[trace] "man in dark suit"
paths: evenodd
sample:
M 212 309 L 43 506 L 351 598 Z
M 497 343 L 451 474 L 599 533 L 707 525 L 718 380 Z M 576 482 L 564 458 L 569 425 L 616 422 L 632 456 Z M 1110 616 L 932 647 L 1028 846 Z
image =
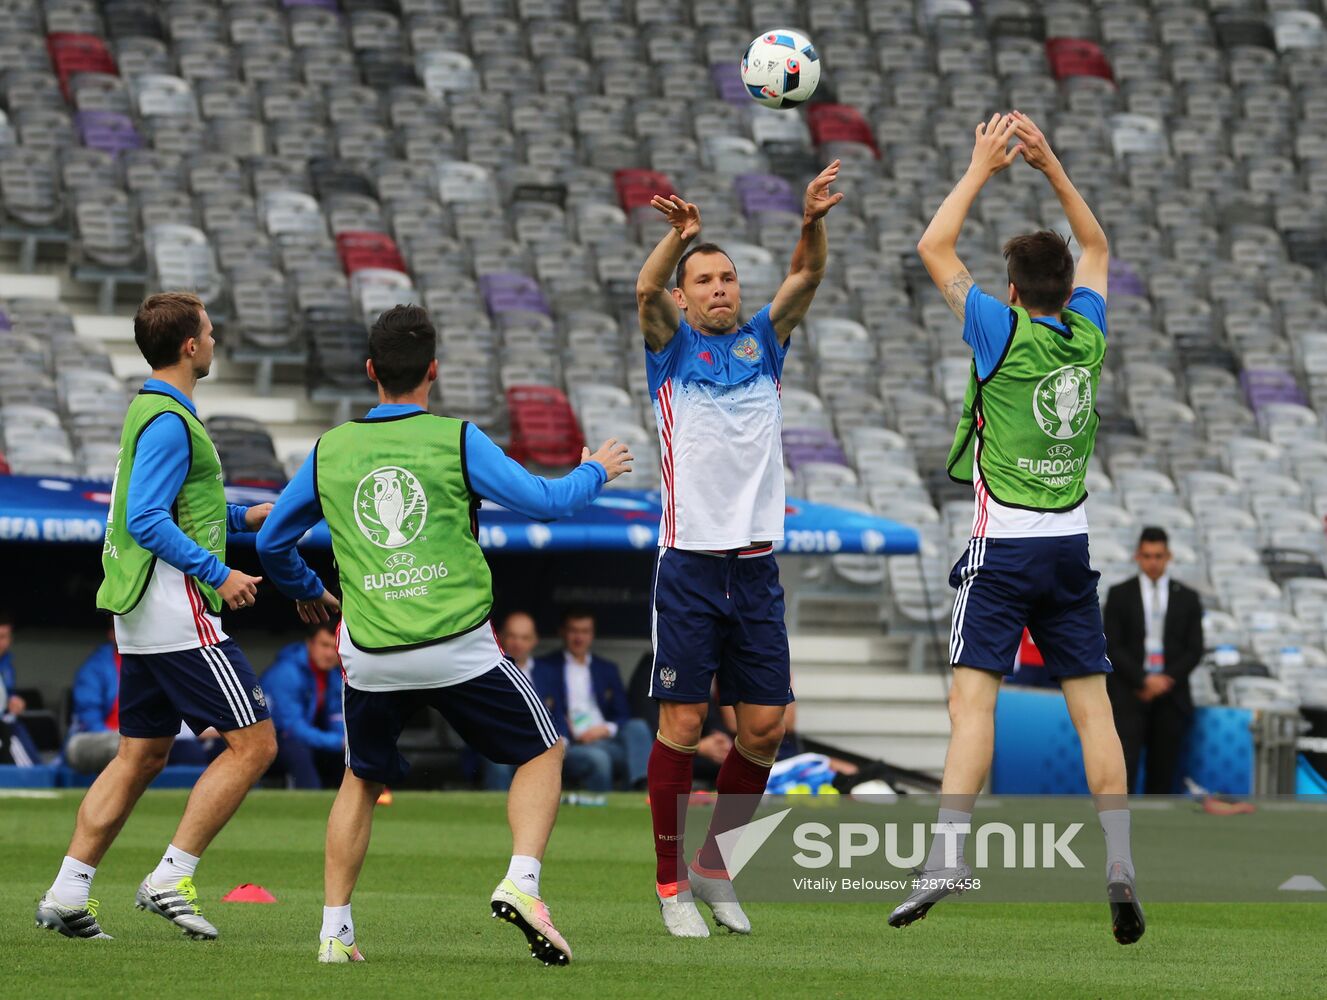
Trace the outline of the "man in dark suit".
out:
M 1141 749 L 1147 748 L 1147 764 L 1143 790 L 1149 794 L 1169 794 L 1174 790 L 1182 745 L 1193 711 L 1188 677 L 1203 655 L 1202 606 L 1197 592 L 1169 578 L 1170 553 L 1166 532 L 1157 526 L 1143 529 L 1135 556 L 1141 572 L 1138 576 L 1115 586 L 1109 591 L 1104 616 L 1104 628 L 1113 671 L 1107 679 L 1116 725 L 1124 751 L 1131 789 L 1135 787 Z
M 641 719 L 631 717 L 628 698 L 618 665 L 591 653 L 595 622 L 589 611 L 571 610 L 564 615 L 561 631 L 564 649 L 535 660 L 532 677 L 535 688 L 547 707 L 561 735 L 574 747 L 590 747 L 603 753 L 611 763 L 612 771 L 623 779 L 627 788 L 644 788 L 654 734 Z

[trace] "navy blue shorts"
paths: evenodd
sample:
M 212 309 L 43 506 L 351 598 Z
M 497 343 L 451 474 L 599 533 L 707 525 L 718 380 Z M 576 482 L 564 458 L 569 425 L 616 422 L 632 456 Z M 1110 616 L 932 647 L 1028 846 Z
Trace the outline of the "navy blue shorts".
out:
M 345 683 L 343 688 L 347 767 L 360 779 L 385 784 L 396 784 L 409 772 L 409 764 L 396 748 L 399 736 L 410 719 L 423 705 L 435 708 L 471 748 L 493 762 L 520 766 L 545 752 L 560 739 L 550 715 L 523 671 L 506 660 L 487 672 L 461 683 L 443 687 L 380 692 L 358 690 Z
M 270 718 L 266 699 L 253 669 L 237 644 L 229 637 L 218 644 L 174 652 L 147 654 L 122 653 L 119 695 L 119 730 L 124 737 L 153 738 L 178 735 L 183 720 L 197 735 L 212 726 L 222 732 L 243 728 Z
M 713 678 L 717 673 L 720 704 L 785 705 L 793 701 L 784 598 L 775 558 L 771 555 L 741 558 L 668 548 L 659 550 L 653 593 L 653 666 L 649 696 L 657 699 L 687 703 L 709 703 Z
M 951 572 L 949 582 L 958 592 L 951 619 L 950 663 L 1008 674 L 1013 671 L 1015 657 L 1025 625 L 1044 658 L 1049 676 L 1062 678 L 1110 672 L 1097 589 L 1100 574 L 1091 568 L 1087 534 L 1025 538 L 973 538 Z

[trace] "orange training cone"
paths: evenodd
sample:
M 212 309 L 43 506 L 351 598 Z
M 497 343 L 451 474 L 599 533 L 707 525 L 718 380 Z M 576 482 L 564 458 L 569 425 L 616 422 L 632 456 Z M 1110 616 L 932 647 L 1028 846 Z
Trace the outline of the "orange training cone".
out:
M 377 806 L 389 806 L 393 804 L 393 794 L 390 788 L 384 788 L 377 800 Z

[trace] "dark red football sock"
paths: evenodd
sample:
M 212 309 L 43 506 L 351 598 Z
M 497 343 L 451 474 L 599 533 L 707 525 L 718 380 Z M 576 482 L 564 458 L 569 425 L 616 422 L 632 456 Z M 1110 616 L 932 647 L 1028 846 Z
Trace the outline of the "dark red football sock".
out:
M 682 850 L 686 811 L 686 798 L 691 793 L 694 753 L 679 751 L 655 739 L 648 763 L 647 775 L 649 799 L 653 823 L 656 858 L 656 881 L 661 887 L 685 882 L 685 862 Z
M 768 782 L 771 766 L 754 762 L 742 754 L 735 743 L 722 764 L 716 783 L 718 797 L 707 835 L 698 857 L 699 865 L 706 872 L 724 872 L 725 865 L 716 841 L 718 835 L 744 825 L 750 821 Z

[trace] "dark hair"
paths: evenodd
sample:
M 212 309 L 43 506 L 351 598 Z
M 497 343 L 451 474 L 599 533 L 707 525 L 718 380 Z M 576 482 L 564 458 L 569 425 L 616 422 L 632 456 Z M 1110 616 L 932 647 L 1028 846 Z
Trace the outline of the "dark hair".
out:
M 563 611 L 561 618 L 561 624 L 564 626 L 575 620 L 589 619 L 593 622 L 595 617 L 593 613 L 589 608 L 582 606 L 572 606 Z
M 1139 539 L 1139 546 L 1145 543 L 1160 543 L 1168 547 L 1168 534 L 1163 528 L 1156 526 L 1145 526 L 1142 530 Z
M 1058 314 L 1068 300 L 1073 290 L 1075 263 L 1067 242 L 1059 233 L 1049 230 L 1043 230 L 1014 237 L 1005 243 L 1002 251 L 1007 263 L 1008 280 L 1016 288 L 1021 306 L 1041 313 Z
M 687 250 L 680 259 L 677 266 L 675 278 L 675 287 L 681 287 L 685 277 L 687 263 L 692 256 L 699 254 L 721 254 L 728 256 L 721 246 L 712 242 L 704 242 Z M 735 274 L 735 264 L 733 270 Z
M 13 614 L 7 609 L 0 609 L 0 627 L 5 626 L 13 627 L 15 623 Z
M 369 337 L 369 357 L 373 364 L 378 383 L 389 396 L 399 396 L 416 388 L 425 380 L 429 364 L 436 358 L 437 334 L 425 309 L 416 305 L 398 305 L 381 314 L 372 326 Z
M 515 609 L 508 612 L 502 617 L 499 632 L 506 630 L 513 618 L 519 615 L 529 618 L 533 625 L 534 621 L 534 616 L 529 612 L 522 609 Z
M 339 622 L 336 619 L 324 622 L 315 622 L 306 627 L 306 640 L 312 639 L 322 632 L 327 632 L 336 635 Z
M 134 333 L 137 346 L 151 368 L 157 370 L 173 366 L 179 361 L 183 345 L 191 338 L 197 337 L 201 329 L 201 313 L 205 305 L 196 295 L 186 292 L 162 292 L 150 296 L 141 303 L 134 317 Z

